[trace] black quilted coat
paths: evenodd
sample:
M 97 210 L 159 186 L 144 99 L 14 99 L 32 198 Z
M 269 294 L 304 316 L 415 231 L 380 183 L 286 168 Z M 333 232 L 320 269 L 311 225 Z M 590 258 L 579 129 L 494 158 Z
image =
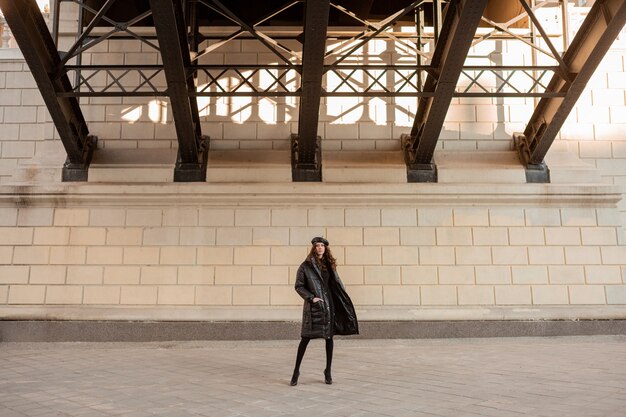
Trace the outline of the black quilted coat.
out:
M 324 286 L 320 270 L 314 259 L 310 258 L 304 261 L 298 268 L 295 285 L 295 289 L 304 300 L 301 337 L 310 338 L 329 338 L 335 335 L 349 335 L 358 334 L 358 323 L 354 307 L 336 271 L 330 269 L 328 289 Z M 330 301 L 331 296 L 334 308 L 334 324 L 331 318 Z M 323 302 L 312 303 L 314 297 L 322 298 Z

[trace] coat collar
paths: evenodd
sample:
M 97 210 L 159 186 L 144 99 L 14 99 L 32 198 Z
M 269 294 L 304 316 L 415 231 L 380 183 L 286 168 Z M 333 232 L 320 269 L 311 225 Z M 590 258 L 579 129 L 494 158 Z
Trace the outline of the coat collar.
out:
M 320 279 L 322 278 L 321 271 L 314 257 L 310 257 L 309 260 L 317 274 Z

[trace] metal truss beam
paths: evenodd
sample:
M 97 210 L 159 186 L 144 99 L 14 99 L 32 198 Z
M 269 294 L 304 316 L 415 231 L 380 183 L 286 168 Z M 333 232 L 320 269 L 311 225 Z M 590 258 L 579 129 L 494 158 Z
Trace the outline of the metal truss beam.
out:
M 62 176 L 62 181 L 87 181 L 88 169 L 97 139 L 89 134 L 85 120 L 75 97 L 63 97 L 56 93 L 68 92 L 72 90 L 69 79 L 65 73 L 57 77 L 52 76 L 60 65 L 60 59 L 51 35 L 35 0 L 0 0 L 0 7 L 31 71 L 67 153 L 67 159 L 63 167 Z
M 432 159 L 439 135 L 441 131 L 446 114 L 455 91 L 457 82 L 462 71 L 464 62 L 472 42 L 474 35 L 487 4 L 487 0 L 453 0 L 447 6 L 443 25 L 436 45 L 431 64 L 424 87 L 424 92 L 433 94 L 420 99 L 414 124 L 410 135 L 403 135 L 402 139 L 407 167 L 407 178 L 409 182 L 437 182 L 437 171 Z
M 324 57 L 330 4 L 330 0 L 306 0 L 305 8 L 303 54 L 303 60 L 301 82 L 301 93 L 299 113 L 298 134 L 292 137 L 292 181 L 322 181 L 322 168 L 320 140 L 317 135 L 320 108 L 319 107 L 322 90 L 321 86 L 324 69 Z
M 201 182 L 206 180 L 209 138 L 202 136 L 197 103 L 195 97 L 190 96 L 190 90 L 195 89 L 191 72 L 190 52 L 187 39 L 187 27 L 184 20 L 182 4 L 180 0 L 165 1 L 161 0 L 150 0 L 151 7 L 165 74 L 168 86 L 167 93 L 170 100 L 179 146 L 178 157 L 174 173 L 174 182 Z
M 523 134 L 516 133 L 513 138 L 521 160 L 526 168 L 528 182 L 549 182 L 549 172 L 544 162 L 545 156 L 586 85 L 626 22 L 626 2 L 622 0 L 598 0 L 593 5 L 589 13 L 562 59 L 567 71 L 567 79 L 560 73 L 555 73 L 547 87 L 547 92 L 565 93 L 563 97 L 545 97 L 540 100 Z

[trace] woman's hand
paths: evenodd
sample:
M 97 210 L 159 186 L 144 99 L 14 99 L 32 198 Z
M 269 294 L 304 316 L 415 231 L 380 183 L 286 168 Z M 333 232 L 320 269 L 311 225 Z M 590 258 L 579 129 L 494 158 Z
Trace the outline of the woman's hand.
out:
M 323 299 L 322 299 L 318 297 L 314 297 L 312 300 L 312 303 L 323 302 Z

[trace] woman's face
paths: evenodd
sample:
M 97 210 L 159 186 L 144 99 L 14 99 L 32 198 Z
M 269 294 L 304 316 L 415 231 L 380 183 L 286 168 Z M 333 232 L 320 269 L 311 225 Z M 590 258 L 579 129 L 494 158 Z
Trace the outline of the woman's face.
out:
M 318 258 L 320 258 L 324 255 L 325 251 L 326 248 L 324 244 L 320 242 L 316 242 L 315 245 L 315 252 Z

